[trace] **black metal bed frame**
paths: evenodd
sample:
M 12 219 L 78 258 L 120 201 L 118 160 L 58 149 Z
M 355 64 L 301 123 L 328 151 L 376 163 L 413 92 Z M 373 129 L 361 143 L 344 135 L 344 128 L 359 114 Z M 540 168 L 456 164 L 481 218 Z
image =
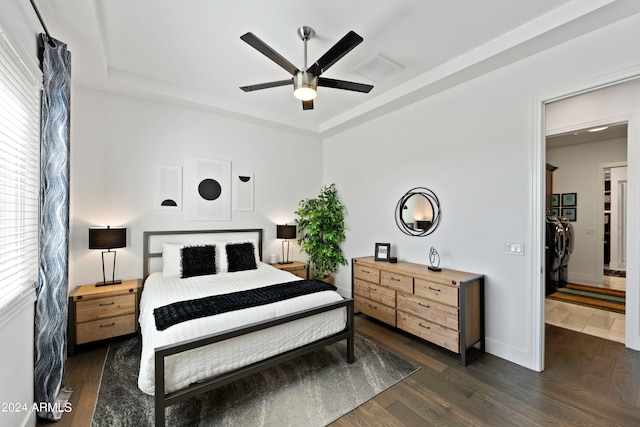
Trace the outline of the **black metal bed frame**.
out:
M 165 426 L 165 409 L 169 406 L 215 389 L 222 386 L 318 349 L 345 339 L 347 343 L 347 363 L 354 363 L 354 303 L 352 298 L 348 298 L 341 301 L 327 304 L 311 309 L 301 311 L 206 336 L 201 338 L 186 340 L 176 344 L 156 348 L 154 357 L 155 375 L 155 426 Z M 247 334 L 255 332 L 340 308 L 347 308 L 347 324 L 343 331 L 302 346 L 217 376 L 170 393 L 165 393 L 165 385 L 164 370 L 166 357 Z M 238 233 L 249 232 L 258 234 L 260 256 L 262 256 L 262 229 L 249 229 L 243 230 L 170 231 L 160 232 L 144 232 L 144 278 L 148 276 L 150 258 L 161 256 L 161 253 L 150 253 L 150 236 L 185 234 L 229 233 Z

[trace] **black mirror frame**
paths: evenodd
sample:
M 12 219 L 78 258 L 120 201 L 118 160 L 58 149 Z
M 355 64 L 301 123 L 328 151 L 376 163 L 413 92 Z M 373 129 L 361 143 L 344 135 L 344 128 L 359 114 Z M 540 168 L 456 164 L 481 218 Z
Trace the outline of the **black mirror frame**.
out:
M 429 234 L 433 233 L 438 226 L 441 219 L 441 209 L 439 200 L 433 191 L 423 187 L 417 187 L 410 190 L 404 195 L 399 200 L 395 210 L 395 220 L 398 227 L 404 234 L 417 237 L 429 235 Z M 421 195 L 429 201 L 433 210 L 433 216 L 432 221 L 429 227 L 423 230 L 418 231 L 411 228 L 402 220 L 402 211 L 407 200 L 414 195 Z

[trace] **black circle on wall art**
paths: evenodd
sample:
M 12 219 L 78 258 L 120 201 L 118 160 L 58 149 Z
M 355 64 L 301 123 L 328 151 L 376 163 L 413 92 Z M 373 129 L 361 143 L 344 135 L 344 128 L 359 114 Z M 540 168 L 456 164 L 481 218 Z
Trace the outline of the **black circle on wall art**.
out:
M 211 201 L 218 199 L 221 195 L 222 189 L 220 185 L 216 180 L 208 178 L 201 181 L 198 187 L 198 192 L 203 199 Z
M 170 206 L 177 207 L 177 204 L 174 200 L 170 199 L 166 199 L 161 202 L 161 206 Z

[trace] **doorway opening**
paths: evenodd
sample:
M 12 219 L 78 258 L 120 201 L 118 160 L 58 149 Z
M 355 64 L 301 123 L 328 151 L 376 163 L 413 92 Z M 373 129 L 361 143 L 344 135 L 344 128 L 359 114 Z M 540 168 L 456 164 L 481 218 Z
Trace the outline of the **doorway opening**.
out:
M 562 92 L 536 100 L 540 108 L 535 114 L 534 163 L 534 216 L 531 260 L 534 284 L 534 331 L 532 336 L 535 353 L 532 360 L 532 366 L 541 372 L 544 368 L 545 348 L 545 290 L 544 286 L 545 266 L 545 236 L 544 229 L 546 202 L 545 204 L 546 135 L 563 133 L 578 129 L 613 123 L 628 122 L 628 154 L 627 208 L 626 258 L 633 260 L 640 258 L 640 223 L 633 218 L 640 217 L 640 168 L 637 163 L 640 158 L 640 110 L 637 106 L 637 100 L 640 95 L 640 80 L 637 74 L 604 78 L 580 89 Z M 626 304 L 624 345 L 631 349 L 640 350 L 640 304 Z M 626 286 L 627 301 L 640 301 L 640 270 L 634 262 L 626 262 L 627 281 Z M 562 123 L 553 119 L 548 110 L 567 101 L 570 105 L 573 99 L 575 109 L 570 107 L 570 113 L 562 118 L 570 118 Z M 580 96 L 595 93 L 595 100 L 585 108 L 578 106 Z M 577 232 L 579 236 L 596 235 L 597 231 L 581 227 Z M 622 101 L 613 106 L 609 105 L 613 98 Z M 613 91 L 616 96 L 612 97 L 610 93 L 602 94 L 605 89 Z M 583 113 L 591 113 L 589 118 L 579 117 Z M 604 251 L 601 246 L 600 252 L 603 256 Z M 577 210 L 578 219 L 581 212 Z
M 625 302 L 626 280 L 623 276 L 626 250 L 626 234 L 627 122 L 604 124 L 548 135 L 546 139 L 547 189 L 546 223 L 548 230 L 546 234 L 545 323 L 623 343 L 625 339 Z M 553 261 L 559 250 L 566 252 L 561 255 L 564 266 L 560 266 L 560 261 Z M 562 114 L 562 109 L 557 106 L 551 114 Z M 554 219 L 564 227 L 549 227 L 555 224 Z M 561 246 L 556 243 L 562 237 L 565 243 Z M 555 268 L 560 271 L 555 275 L 549 273 Z

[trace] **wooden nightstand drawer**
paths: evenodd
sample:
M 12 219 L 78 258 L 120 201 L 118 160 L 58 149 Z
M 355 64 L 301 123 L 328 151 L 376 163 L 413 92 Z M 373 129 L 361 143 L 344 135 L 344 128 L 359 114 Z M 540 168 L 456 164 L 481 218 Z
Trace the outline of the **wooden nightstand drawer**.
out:
M 80 344 L 128 334 L 136 332 L 136 322 L 135 313 L 125 315 L 107 318 L 88 322 L 78 323 L 76 326 L 76 343 Z
M 85 300 L 78 301 L 76 304 L 76 321 L 79 323 L 128 314 L 135 314 L 136 296 L 133 292 L 129 294 Z
M 295 261 L 289 263 L 283 264 L 281 263 L 277 264 L 273 264 L 274 267 L 282 270 L 287 271 L 299 277 L 304 279 L 308 279 L 309 277 L 308 269 L 308 265 L 304 263 Z
M 69 295 L 69 310 L 67 352 L 69 356 L 75 355 L 76 345 L 138 332 L 138 307 L 142 282 L 139 278 L 131 280 L 124 280 L 119 284 L 104 286 L 97 286 L 93 284 L 76 287 Z

